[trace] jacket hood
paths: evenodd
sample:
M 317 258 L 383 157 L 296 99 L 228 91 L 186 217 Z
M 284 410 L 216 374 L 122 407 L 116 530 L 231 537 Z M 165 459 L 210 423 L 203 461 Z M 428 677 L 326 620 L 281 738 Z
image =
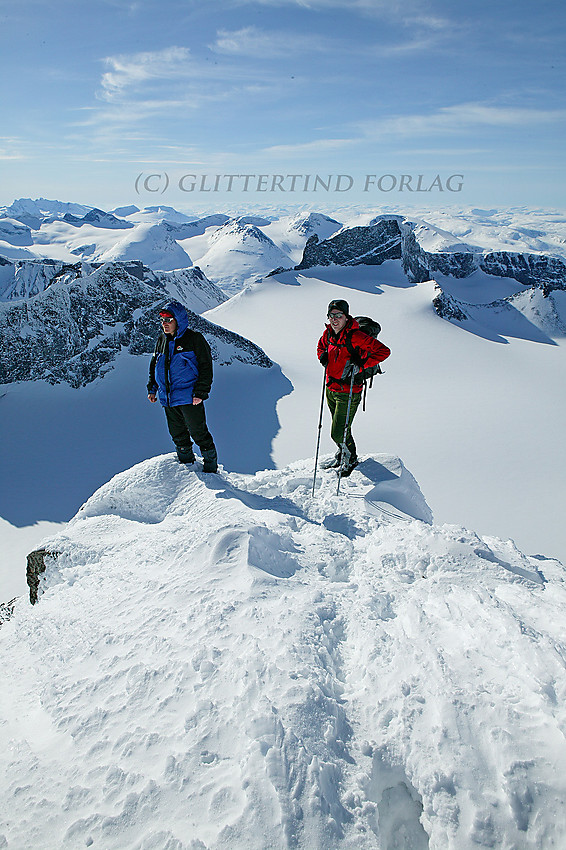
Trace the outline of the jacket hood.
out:
M 189 324 L 188 319 L 188 315 L 185 307 L 179 302 L 174 300 L 166 304 L 163 309 L 173 314 L 177 322 L 177 326 L 176 337 L 181 336 L 187 329 Z

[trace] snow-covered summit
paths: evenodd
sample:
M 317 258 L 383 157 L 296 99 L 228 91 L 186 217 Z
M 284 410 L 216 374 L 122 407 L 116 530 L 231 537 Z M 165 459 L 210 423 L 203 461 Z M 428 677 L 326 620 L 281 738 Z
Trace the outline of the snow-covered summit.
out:
M 295 263 L 300 261 L 307 239 L 315 233 L 319 239 L 323 240 L 330 237 L 342 227 L 341 223 L 323 214 L 312 212 L 308 213 L 300 212 L 290 216 L 285 216 L 274 221 L 262 229 L 285 254 Z
M 32 236 L 30 227 L 12 218 L 7 217 L 5 218 L 0 218 L 0 238 L 1 242 L 5 242 L 15 246 L 29 246 L 33 244 Z M 0 246 L 0 253 L 2 253 L 2 249 Z
M 88 224 L 101 228 L 122 230 L 132 228 L 133 224 L 115 216 L 111 213 L 106 212 L 97 208 L 94 208 L 80 218 L 67 212 L 63 217 L 63 221 L 78 227 Z
M 292 217 L 289 225 L 289 229 L 307 235 L 317 232 L 320 238 L 325 238 L 333 233 L 342 226 L 339 222 L 332 218 L 322 214 L 312 212 L 307 215 L 299 213 Z
M 164 224 L 177 240 L 181 240 L 203 235 L 210 228 L 216 228 L 221 227 L 230 220 L 229 216 L 222 214 L 212 214 L 189 222 L 178 224 L 172 224 L 168 222 L 164 222 Z
M 155 270 L 168 270 L 186 268 L 192 265 L 192 261 L 189 256 L 175 240 L 164 224 L 160 223 L 150 223 L 137 225 L 110 248 L 95 258 L 103 262 L 112 261 L 138 260 Z
M 142 222 L 142 221 L 155 223 L 164 221 L 180 224 L 191 221 L 194 217 L 181 212 L 170 206 L 164 205 L 158 205 L 154 206 L 146 206 L 140 210 L 136 208 L 130 213 L 126 213 L 131 220 Z
M 0 207 L 0 218 L 11 217 L 36 229 L 44 218 L 51 216 L 62 217 L 66 214 L 82 216 L 88 213 L 93 207 L 81 204 L 41 198 L 33 200 L 29 198 L 16 199 L 10 206 Z
M 43 542 L 53 554 L 41 579 L 39 604 L 32 608 L 22 598 L 1 633 L 0 655 L 12 685 L 0 691 L 5 747 L 0 748 L 0 794 L 5 804 L 0 836 L 7 847 L 103 847 L 109 850 L 140 848 L 350 850 L 476 850 L 477 846 L 541 850 L 562 845 L 566 836 L 566 745 L 564 741 L 566 574 L 556 561 L 523 556 L 510 541 L 483 537 L 461 527 L 434 525 L 419 486 L 398 458 L 386 455 L 367 456 L 336 497 L 336 476 L 324 472 L 312 499 L 312 459 L 252 475 L 207 475 L 180 466 L 171 454 L 150 459 L 118 475 L 97 491 L 60 534 Z
M 237 292 L 248 283 L 258 280 L 276 268 L 290 265 L 289 255 L 285 253 L 257 226 L 235 220 L 231 220 L 210 234 L 208 251 L 198 259 L 199 265 L 207 275 L 225 291 L 230 294 Z
M 111 214 L 123 218 L 133 215 L 140 212 L 140 209 L 136 205 L 130 204 L 131 205 L 120 206 L 108 211 Z

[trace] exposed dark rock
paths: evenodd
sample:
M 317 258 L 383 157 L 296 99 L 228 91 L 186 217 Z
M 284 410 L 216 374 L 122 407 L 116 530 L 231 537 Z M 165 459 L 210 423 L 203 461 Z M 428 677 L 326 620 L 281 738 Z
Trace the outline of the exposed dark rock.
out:
M 546 292 L 566 289 L 566 261 L 556 257 L 526 253 L 466 251 L 427 251 L 421 246 L 415 233 L 415 224 L 409 221 L 402 221 L 399 216 L 382 217 L 379 221 L 366 226 L 342 230 L 321 242 L 315 234 L 306 243 L 301 263 L 294 268 L 300 270 L 319 265 L 377 265 L 388 259 L 401 259 L 404 270 L 410 280 L 417 283 L 432 279 L 438 274 L 459 278 L 468 277 L 478 269 L 490 275 L 512 278 L 525 285 L 541 288 Z
M 465 321 L 470 318 L 462 309 L 458 302 L 444 291 L 440 290 L 440 293 L 433 300 L 433 306 L 436 312 L 440 317 L 448 320 L 452 319 L 458 321 Z
M 41 574 L 45 572 L 46 568 L 46 560 L 55 560 L 60 553 L 58 552 L 51 552 L 44 549 L 32 551 L 27 557 L 27 565 L 26 576 L 30 594 L 30 603 L 35 605 L 38 600 L 38 593 Z
M 41 379 L 53 383 L 65 382 L 76 388 L 88 384 L 111 369 L 117 354 L 124 348 L 132 354 L 152 354 L 159 331 L 157 312 L 172 297 L 185 302 L 198 304 L 198 309 L 206 309 L 225 301 L 225 296 L 198 268 L 156 273 L 139 262 L 110 263 L 94 266 L 81 263 L 65 264 L 52 261 L 46 263 L 36 262 L 18 266 L 26 278 L 26 287 L 32 280 L 34 291 L 38 289 L 37 280 L 41 277 L 41 290 L 31 298 L 0 303 L 0 383 Z M 207 336 L 216 360 L 225 364 L 235 360 L 267 367 L 272 363 L 260 348 L 242 337 L 207 321 L 190 310 L 191 326 L 200 330 Z
M 504 252 L 491 252 L 482 257 L 479 264 L 481 269 L 488 274 L 497 276 L 514 278 L 525 285 L 541 288 L 548 292 L 555 290 L 566 290 L 566 263 L 561 259 L 545 255 L 539 255 Z
M 93 208 L 86 213 L 83 217 L 78 217 L 68 212 L 62 217 L 65 222 L 79 227 L 85 224 L 90 224 L 95 226 L 99 226 L 103 228 L 118 229 L 130 229 L 134 227 L 133 223 L 122 220 L 111 214 L 97 208 Z
M 18 597 L 14 597 L 13 599 L 6 603 L 0 603 L 0 627 L 4 623 L 8 621 L 11 617 L 13 613 L 14 607 Z
M 394 219 L 384 219 L 372 225 L 342 230 L 327 239 L 320 241 L 315 233 L 307 240 L 301 262 L 295 269 L 300 270 L 315 266 L 342 265 L 378 265 L 389 259 L 401 259 L 402 234 L 398 221 Z
M 419 244 L 411 225 L 405 224 L 404 231 L 402 262 L 403 268 L 408 277 L 415 282 L 421 282 L 432 279 L 436 272 L 458 278 L 467 277 L 477 269 L 476 259 L 472 253 L 458 252 L 427 252 Z

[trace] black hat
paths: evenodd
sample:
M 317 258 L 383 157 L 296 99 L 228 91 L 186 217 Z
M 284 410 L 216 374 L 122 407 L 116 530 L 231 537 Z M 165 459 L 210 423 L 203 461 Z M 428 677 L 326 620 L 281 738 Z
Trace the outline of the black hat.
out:
M 327 315 L 329 314 L 332 309 L 338 310 L 348 317 L 349 315 L 349 306 L 346 301 L 341 299 L 337 299 L 330 302 L 328 306 Z

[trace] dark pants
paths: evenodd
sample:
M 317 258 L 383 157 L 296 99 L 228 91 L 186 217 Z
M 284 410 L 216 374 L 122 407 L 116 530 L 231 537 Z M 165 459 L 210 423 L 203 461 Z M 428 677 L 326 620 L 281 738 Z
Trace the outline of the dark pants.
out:
M 333 392 L 327 389 L 326 392 L 326 399 L 332 417 L 331 430 L 331 437 L 340 450 L 344 437 L 344 431 L 346 427 L 346 420 L 348 407 L 349 392 Z M 361 399 L 361 393 L 352 393 L 350 409 L 346 434 L 346 445 L 351 457 L 357 457 L 356 445 L 351 433 L 351 425 Z
M 207 427 L 204 403 L 196 405 L 190 404 L 164 408 L 169 432 L 180 456 L 191 454 L 193 441 L 198 445 L 202 453 L 216 453 L 213 439 Z

